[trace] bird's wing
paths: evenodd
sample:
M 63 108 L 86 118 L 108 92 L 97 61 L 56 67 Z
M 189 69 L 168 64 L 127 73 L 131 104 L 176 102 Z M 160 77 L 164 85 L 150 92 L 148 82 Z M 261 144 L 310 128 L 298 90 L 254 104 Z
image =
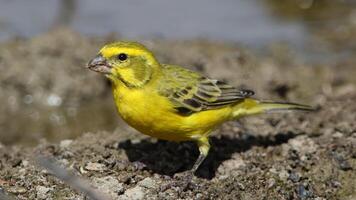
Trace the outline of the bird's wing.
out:
M 191 114 L 195 112 L 220 108 L 227 105 L 233 104 L 254 94 L 254 92 L 249 90 L 239 90 L 221 81 L 216 80 L 201 76 L 200 74 L 178 66 L 168 65 L 163 65 L 163 77 L 158 85 L 158 90 L 160 94 L 170 99 L 178 113 L 185 115 Z

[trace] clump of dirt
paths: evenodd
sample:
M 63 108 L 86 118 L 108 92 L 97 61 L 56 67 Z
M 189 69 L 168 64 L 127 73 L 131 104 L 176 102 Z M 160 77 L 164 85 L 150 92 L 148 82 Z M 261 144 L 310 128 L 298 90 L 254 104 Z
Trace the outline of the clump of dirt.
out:
M 198 171 L 191 184 L 187 185 L 180 175 L 191 167 L 198 155 L 197 148 L 193 142 L 177 143 L 156 140 L 142 135 L 120 123 L 115 131 L 92 131 L 74 139 L 68 139 L 57 142 L 48 142 L 43 140 L 35 147 L 19 145 L 0 145 L 0 194 L 14 196 L 19 199 L 85 199 L 84 190 L 76 190 L 71 179 L 65 181 L 55 178 L 57 174 L 35 161 L 44 156 L 53 159 L 57 166 L 63 167 L 75 176 L 85 178 L 92 187 L 113 199 L 348 199 L 356 199 L 356 112 L 355 61 L 351 58 L 340 63 L 332 63 L 328 65 L 310 65 L 290 55 L 286 58 L 272 53 L 267 57 L 258 57 L 236 45 L 219 43 L 202 40 L 187 41 L 145 40 L 145 44 L 156 53 L 159 60 L 165 63 L 181 64 L 206 74 L 211 77 L 218 78 L 238 86 L 255 90 L 258 98 L 283 101 L 290 101 L 314 105 L 318 110 L 310 113 L 286 113 L 255 116 L 224 124 L 211 138 L 212 148 L 208 157 Z M 48 106 L 48 97 L 55 93 L 61 100 L 60 109 L 67 105 L 74 105 L 79 109 L 85 109 L 86 103 L 99 98 L 98 109 L 107 110 L 85 118 L 86 123 L 79 121 L 83 127 L 107 115 L 118 121 L 110 94 L 110 87 L 102 77 L 86 70 L 82 67 L 110 37 L 105 40 L 84 37 L 68 30 L 57 30 L 30 40 L 17 40 L 0 45 L 0 80 L 3 90 L 0 97 L 2 115 L 0 121 L 2 138 L 10 137 L 6 130 L 13 130 L 5 125 L 11 113 L 23 112 L 27 110 L 39 110 L 44 113 Z M 32 104 L 26 104 L 25 98 L 28 93 L 32 96 Z M 74 132 L 69 125 L 66 131 L 68 136 Z M 48 137 L 44 134 L 37 137 Z M 17 103 L 13 103 L 10 97 Z

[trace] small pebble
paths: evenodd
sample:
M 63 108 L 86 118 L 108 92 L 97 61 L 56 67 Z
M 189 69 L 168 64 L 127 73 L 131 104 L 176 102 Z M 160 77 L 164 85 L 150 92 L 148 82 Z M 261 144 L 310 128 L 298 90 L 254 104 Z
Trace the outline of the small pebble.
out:
M 22 163 L 23 167 L 27 167 L 29 165 L 29 161 L 25 160 L 23 160 Z
M 268 188 L 272 188 L 275 184 L 276 182 L 274 178 L 270 178 L 268 181 Z
M 303 200 L 308 199 L 310 196 L 311 198 L 312 192 L 308 190 L 307 190 L 305 186 L 303 184 L 299 184 L 301 185 L 298 185 L 296 191 L 297 189 L 297 193 L 300 199 Z
M 8 191 L 9 193 L 16 194 L 23 194 L 27 192 L 27 189 L 23 187 L 17 186 L 13 186 L 15 187 L 11 187 Z
M 62 148 L 68 148 L 70 146 L 73 141 L 74 140 L 62 140 L 59 145 L 61 149 Z
M 332 180 L 334 181 L 331 181 L 332 186 L 336 188 L 338 188 L 342 186 L 342 184 L 340 182 L 336 181 Z
M 43 186 L 36 186 L 37 195 L 37 199 L 48 199 L 49 197 L 48 193 L 53 189 Z
M 99 163 L 95 163 L 89 162 L 91 163 L 87 163 L 84 168 L 89 171 L 104 171 L 106 170 L 106 166 L 103 164 Z
M 279 178 L 284 181 L 288 179 L 289 175 L 289 174 L 286 170 L 282 169 L 278 174 Z
M 158 187 L 158 185 L 152 178 L 148 177 L 144 179 L 138 183 L 138 185 L 148 189 L 154 189 Z
M 203 198 L 203 194 L 199 193 L 197 193 L 195 198 L 198 199 L 202 199 Z
M 340 154 L 334 152 L 333 154 L 332 152 L 332 155 L 335 160 L 337 164 L 339 169 L 344 170 L 344 171 L 351 170 L 352 168 L 349 162 Z
M 242 183 L 238 182 L 237 184 L 240 190 L 244 191 L 245 189 L 245 187 Z
M 136 186 L 136 187 L 128 189 L 129 190 L 126 190 L 124 194 L 120 196 L 120 198 L 118 199 L 125 200 L 141 200 L 145 199 L 145 190 L 144 188 L 140 186 Z
M 300 175 L 299 174 L 295 172 L 291 172 L 289 175 L 288 179 L 295 183 L 299 181 L 300 179 Z
M 146 168 L 146 165 L 143 163 L 139 161 L 135 161 L 134 163 L 133 161 L 133 166 L 135 170 L 142 170 Z
M 113 199 L 117 199 L 119 194 L 123 193 L 124 191 L 123 183 L 121 183 L 115 178 L 111 176 L 107 176 L 105 177 L 97 178 L 97 177 L 92 180 L 94 186 L 104 193 L 110 195 L 111 198 Z

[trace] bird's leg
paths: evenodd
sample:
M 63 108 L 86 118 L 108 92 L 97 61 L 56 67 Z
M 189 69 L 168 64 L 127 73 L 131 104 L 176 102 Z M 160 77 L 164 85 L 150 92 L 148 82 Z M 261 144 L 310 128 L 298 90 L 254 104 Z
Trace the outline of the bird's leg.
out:
M 199 150 L 200 153 L 198 158 L 195 162 L 191 170 L 190 171 L 193 176 L 194 174 L 199 167 L 205 159 L 207 157 L 210 147 L 209 139 L 206 137 L 201 137 L 203 138 L 199 138 L 199 140 L 197 142 Z
M 205 159 L 207 157 L 210 147 L 209 139 L 206 137 L 202 137 L 198 139 L 197 142 L 200 154 L 199 155 L 199 156 L 195 162 L 192 168 L 184 173 L 185 175 L 185 179 L 189 181 L 186 182 L 190 182 L 190 181 L 199 167 Z
M 180 185 L 180 186 L 182 190 L 185 190 L 190 186 L 194 187 L 192 183 L 192 179 L 194 175 L 194 174 L 205 159 L 207 156 L 210 148 L 209 139 L 206 137 L 202 137 L 197 140 L 198 148 L 199 146 L 199 151 L 200 153 L 198 158 L 191 169 L 178 176 L 175 177 L 182 180 L 177 183 Z

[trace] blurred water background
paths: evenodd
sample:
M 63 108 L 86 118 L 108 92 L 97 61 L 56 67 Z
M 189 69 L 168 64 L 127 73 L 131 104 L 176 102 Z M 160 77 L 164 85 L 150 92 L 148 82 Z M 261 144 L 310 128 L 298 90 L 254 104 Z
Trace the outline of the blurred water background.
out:
M 128 38 L 133 38 L 142 36 L 149 37 L 180 38 L 188 38 L 203 37 L 215 39 L 239 41 L 252 45 L 258 45 L 280 40 L 291 41 L 296 44 L 303 43 L 307 33 L 302 21 L 286 22 L 273 16 L 264 2 L 260 0 L 228 0 L 223 2 L 215 0 L 199 0 L 191 1 L 187 0 L 177 1 L 156 0 L 152 1 L 132 0 L 104 0 L 100 1 L 92 0 L 54 0 L 50 1 L 38 0 L 25 1 L 21 0 L 1 0 L 0 19 L 2 25 L 0 36 L 2 40 L 16 36 L 30 37 L 45 31 L 59 24 L 69 25 L 79 32 L 91 35 L 104 35 L 111 32 L 117 32 Z
M 103 35 L 114 32 L 128 39 L 134 39 L 139 37 L 152 38 L 186 39 L 197 38 L 206 38 L 216 40 L 225 40 L 237 42 L 252 48 L 260 48 L 275 42 L 283 42 L 302 52 L 310 52 L 315 29 L 325 26 L 335 26 L 349 19 L 356 22 L 355 1 L 347 0 L 289 0 L 285 1 L 273 0 L 227 0 L 222 2 L 217 0 L 197 0 L 193 1 L 185 0 L 177 1 L 155 0 L 151 1 L 137 0 L 103 0 L 99 1 L 93 0 L 33 0 L 29 1 L 19 0 L 0 0 L 0 41 L 15 37 L 30 37 L 46 31 L 59 25 L 69 26 L 83 34 L 92 35 Z M 315 52 L 324 48 L 319 42 L 311 48 Z

